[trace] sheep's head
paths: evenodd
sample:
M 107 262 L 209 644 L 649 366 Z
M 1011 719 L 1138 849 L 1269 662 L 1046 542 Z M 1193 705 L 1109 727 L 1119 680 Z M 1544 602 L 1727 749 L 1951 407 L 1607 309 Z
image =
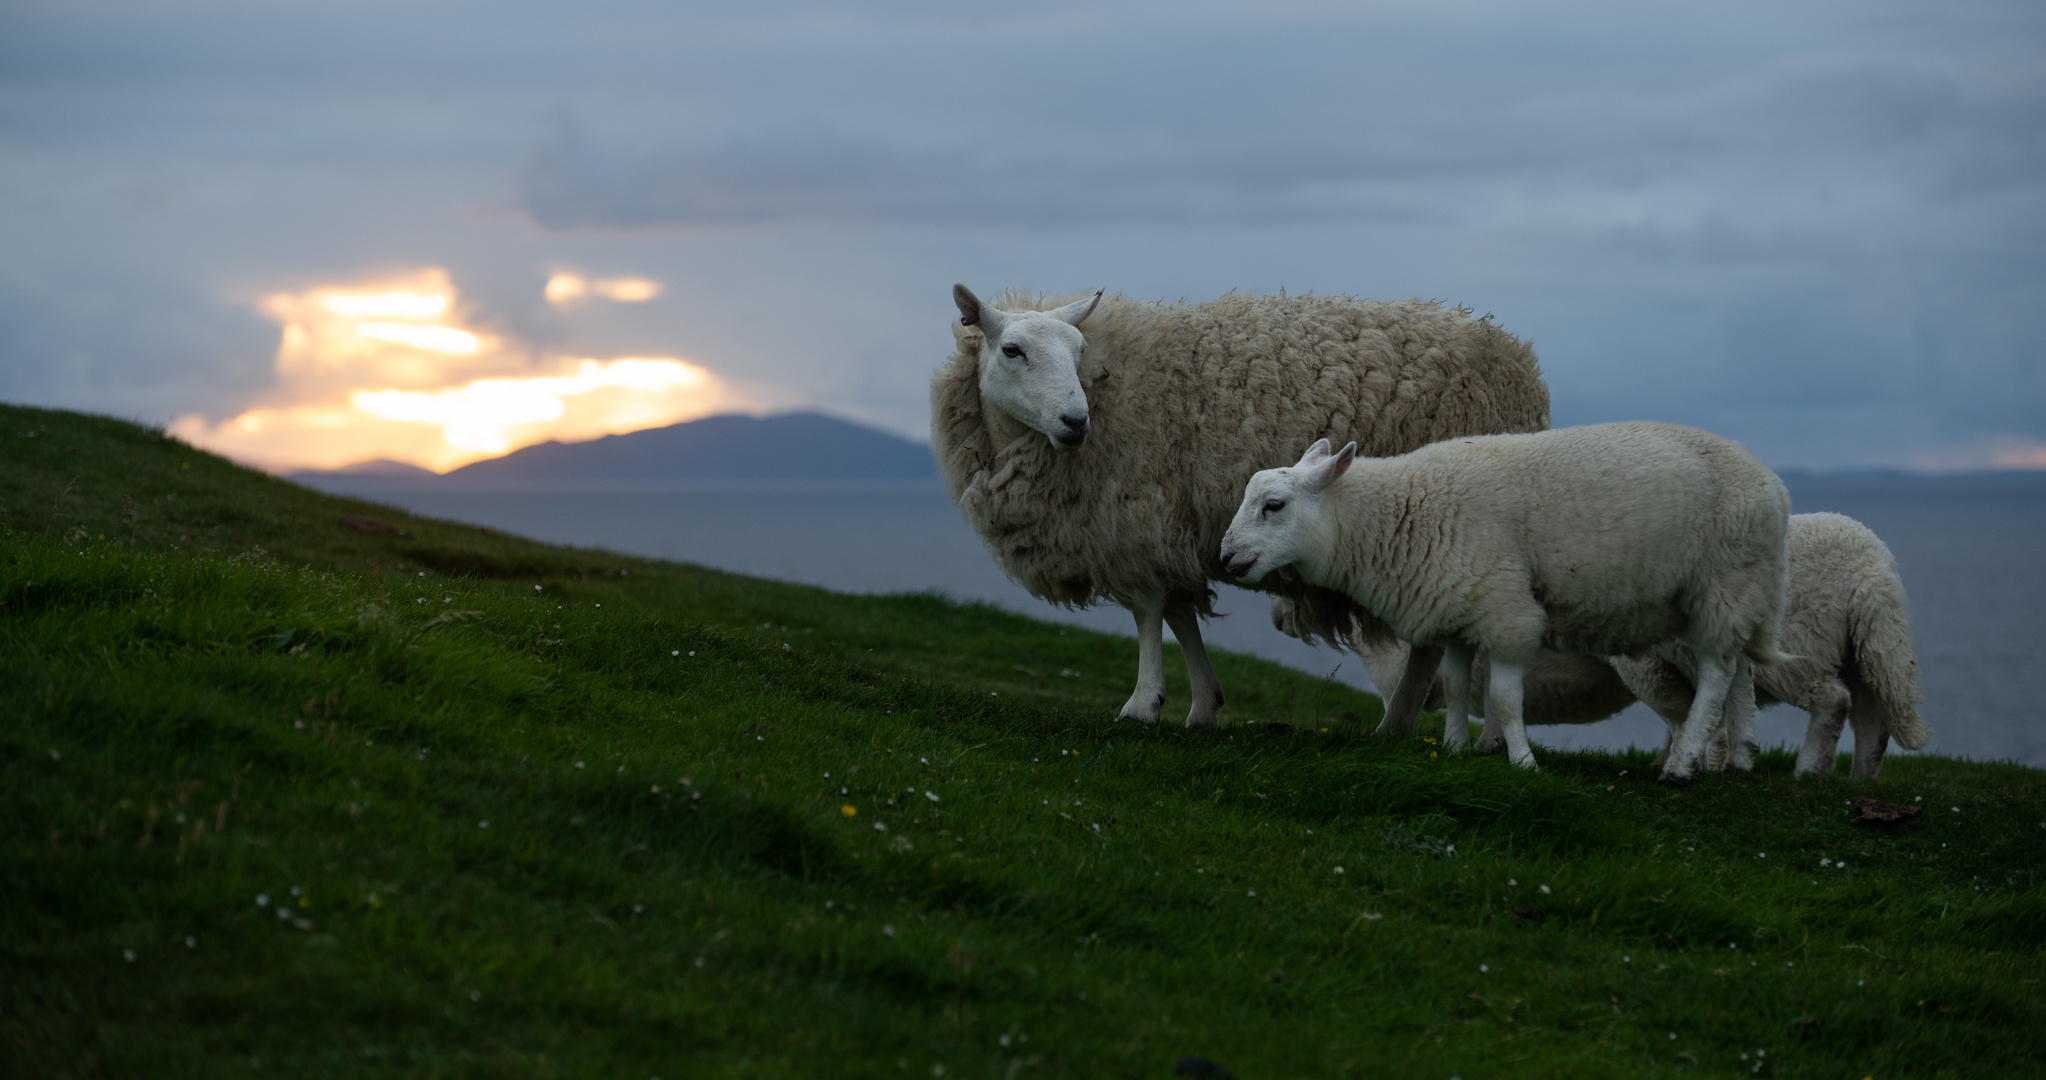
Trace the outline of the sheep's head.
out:
M 1328 440 L 1321 439 L 1312 446 L 1294 467 L 1259 471 L 1248 481 L 1244 499 L 1224 538 L 1220 554 L 1225 571 L 1252 584 L 1279 568 L 1298 563 L 1309 570 L 1306 560 L 1319 562 L 1323 503 L 1328 487 L 1347 471 L 1357 452 L 1354 441 L 1332 455 Z
M 1064 450 L 1080 447 L 1088 431 L 1089 409 L 1077 370 L 1086 341 L 1077 327 L 1091 313 L 1102 294 L 1098 291 L 1074 303 L 1049 311 L 1004 312 L 982 302 L 962 284 L 955 284 L 953 293 L 963 324 L 982 328 L 982 342 L 979 359 L 980 389 L 984 402 L 1050 439 L 1056 448 Z

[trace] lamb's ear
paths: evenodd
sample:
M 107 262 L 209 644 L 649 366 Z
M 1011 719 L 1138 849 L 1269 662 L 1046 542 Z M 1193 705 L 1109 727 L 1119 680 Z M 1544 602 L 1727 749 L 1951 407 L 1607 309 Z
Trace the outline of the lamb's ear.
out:
M 1105 290 L 1098 290 L 1082 299 L 1048 312 L 1051 316 L 1076 327 L 1090 315 Z
M 1344 475 L 1357 456 L 1357 444 L 1353 441 L 1346 444 L 1344 448 L 1335 455 L 1334 473 L 1330 480 Z
M 1321 459 L 1326 458 L 1331 453 L 1331 447 L 1328 439 L 1322 438 L 1310 446 L 1296 464 L 1296 468 L 1306 467 Z
M 984 332 L 991 338 L 997 333 L 1003 320 L 1002 313 L 990 305 L 985 305 L 972 291 L 962 284 L 956 283 L 953 287 L 953 297 L 961 315 L 960 323 L 965 326 L 981 325 Z
M 1314 465 L 1302 480 L 1302 487 L 1308 492 L 1317 494 L 1323 491 L 1346 472 L 1356 456 L 1356 444 L 1351 442 L 1333 456 L 1324 458 Z

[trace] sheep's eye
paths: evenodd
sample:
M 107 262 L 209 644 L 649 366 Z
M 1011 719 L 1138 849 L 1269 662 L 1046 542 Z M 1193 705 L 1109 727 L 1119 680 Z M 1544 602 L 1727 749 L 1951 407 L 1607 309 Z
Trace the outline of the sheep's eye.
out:
M 1004 344 L 1000 350 L 1005 356 L 1013 358 L 1019 357 L 1023 355 L 1023 350 L 1018 346 L 1014 344 Z
M 1263 507 L 1264 512 L 1269 513 L 1275 513 L 1284 509 L 1285 505 L 1285 500 L 1273 498 L 1266 501 Z

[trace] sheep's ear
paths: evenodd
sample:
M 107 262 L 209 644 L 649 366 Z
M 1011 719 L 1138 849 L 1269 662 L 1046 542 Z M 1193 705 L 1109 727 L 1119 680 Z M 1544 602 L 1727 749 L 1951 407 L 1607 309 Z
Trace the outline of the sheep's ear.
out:
M 986 305 L 969 289 L 963 284 L 956 283 L 953 287 L 953 298 L 961 314 L 960 323 L 965 326 L 982 326 L 984 333 L 991 338 L 998 332 L 1003 320 L 1002 313 L 990 305 Z
M 1312 466 L 1302 482 L 1303 488 L 1310 493 L 1319 494 L 1345 473 L 1356 457 L 1356 444 L 1352 441 L 1332 457 L 1325 457 Z M 1326 443 L 1325 439 L 1321 444 L 1325 449 Z
M 1296 465 L 1296 468 L 1305 467 L 1319 460 L 1328 457 L 1331 451 L 1330 441 L 1323 437 L 1310 446 Z
M 1051 316 L 1076 327 L 1089 316 L 1105 290 L 1098 290 L 1084 298 L 1049 312 Z

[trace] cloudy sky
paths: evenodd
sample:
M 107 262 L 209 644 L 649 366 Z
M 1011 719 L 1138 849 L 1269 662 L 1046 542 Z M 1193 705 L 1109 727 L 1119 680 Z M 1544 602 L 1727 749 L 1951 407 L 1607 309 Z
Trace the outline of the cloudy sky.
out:
M 1645 417 L 1698 424 L 1743 440 L 1779 468 L 2046 466 L 2046 92 L 2046 8 L 2034 2 L 1675 4 L 1000 3 L 587 3 L 174 0 L 122 3 L 16 1 L 0 7 L 0 399 L 144 418 L 266 464 L 332 463 L 384 453 L 440 467 L 551 435 L 582 436 L 721 410 L 816 407 L 922 438 L 928 375 L 949 348 L 950 287 L 1106 288 L 1136 297 L 1206 299 L 1231 289 L 1433 297 L 1469 306 L 1536 344 L 1563 424 Z

